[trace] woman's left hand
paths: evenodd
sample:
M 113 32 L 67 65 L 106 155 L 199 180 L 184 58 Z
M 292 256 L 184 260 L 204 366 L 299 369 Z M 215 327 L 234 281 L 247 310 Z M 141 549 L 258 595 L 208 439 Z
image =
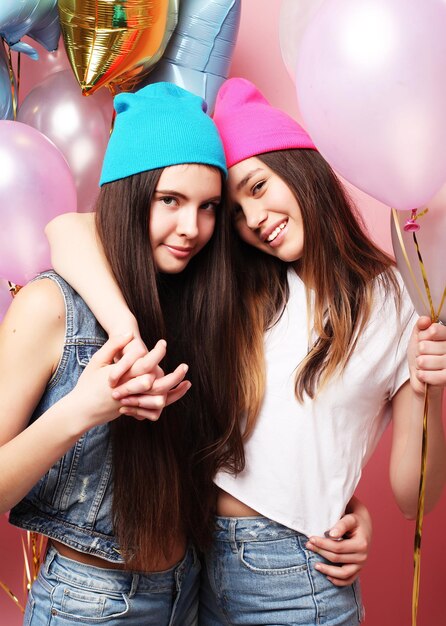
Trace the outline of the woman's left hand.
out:
M 408 350 L 408 358 L 411 377 L 411 385 L 414 391 L 420 395 L 424 394 L 425 387 L 425 383 L 433 386 L 442 387 L 446 386 L 446 326 L 439 323 L 433 323 L 430 318 L 426 316 L 422 316 L 417 321 L 413 331 Z
M 319 563 L 315 566 L 317 570 L 325 575 L 335 586 L 345 586 L 350 585 L 355 581 L 366 562 L 371 543 L 372 531 L 372 521 L 367 508 L 354 496 L 347 507 L 347 512 L 327 534 L 331 537 L 310 537 L 305 547 L 319 554 L 330 562 L 331 564 Z

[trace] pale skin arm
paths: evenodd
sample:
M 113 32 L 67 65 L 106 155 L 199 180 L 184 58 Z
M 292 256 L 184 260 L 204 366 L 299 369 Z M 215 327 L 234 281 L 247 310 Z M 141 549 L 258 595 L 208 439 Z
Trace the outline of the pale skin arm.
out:
M 22 289 L 12 304 L 0 327 L 0 512 L 5 512 L 17 503 L 52 465 L 89 429 L 118 417 L 123 403 L 113 398 L 109 382 L 110 375 L 118 364 L 114 364 L 115 356 L 133 341 L 131 335 L 116 337 L 110 340 L 94 355 L 73 390 L 55 404 L 32 424 L 28 426 L 29 419 L 58 363 L 63 345 L 65 329 L 65 311 L 63 298 L 58 287 L 51 280 L 41 280 Z M 165 345 L 160 342 L 150 354 L 155 368 L 165 353 Z M 128 383 L 137 386 L 145 383 L 137 378 Z
M 446 384 L 446 326 L 431 323 L 429 317 L 422 317 L 417 322 L 409 344 L 408 357 L 410 372 L 410 381 L 403 385 L 395 395 L 392 402 L 393 416 L 393 434 L 390 467 L 390 480 L 397 503 L 404 515 L 409 519 L 416 518 L 421 461 L 422 430 L 425 382 L 429 384 L 428 445 L 426 476 L 425 511 L 430 511 L 439 499 L 446 481 L 446 449 L 442 415 L 442 405 L 443 389 Z
M 133 332 L 135 336 L 139 335 L 138 325 L 134 317 L 128 308 L 120 289 L 115 280 L 110 267 L 104 254 L 101 243 L 96 233 L 94 213 L 67 213 L 57 217 L 48 224 L 45 231 L 49 241 L 51 250 L 51 258 L 54 269 L 81 295 L 101 325 L 110 336 L 129 332 Z
M 161 368 L 153 370 L 149 351 L 140 338 L 137 321 L 129 309 L 120 289 L 115 280 L 96 232 L 94 213 L 69 213 L 58 216 L 46 226 L 46 232 L 51 248 L 53 267 L 83 298 L 101 325 L 110 336 L 120 335 L 131 332 L 136 339 L 124 348 L 121 361 L 110 375 L 110 383 L 112 387 L 121 384 L 115 396 L 125 408 L 122 412 L 140 419 L 158 419 L 164 407 L 181 398 L 190 389 L 190 382 L 182 381 L 187 371 L 187 365 L 181 364 L 171 373 L 165 376 Z M 147 375 L 136 384 L 127 385 L 129 378 L 141 375 L 149 370 L 151 374 Z
M 325 537 L 310 537 L 306 545 L 307 548 L 319 554 L 334 565 L 319 563 L 314 567 L 323 574 L 336 586 L 342 586 L 351 585 L 358 576 L 366 562 L 371 544 L 372 532 L 372 523 L 370 515 L 364 504 L 354 495 L 347 506 L 345 514 L 328 533 L 331 538 Z M 338 540 L 343 537 L 342 541 Z

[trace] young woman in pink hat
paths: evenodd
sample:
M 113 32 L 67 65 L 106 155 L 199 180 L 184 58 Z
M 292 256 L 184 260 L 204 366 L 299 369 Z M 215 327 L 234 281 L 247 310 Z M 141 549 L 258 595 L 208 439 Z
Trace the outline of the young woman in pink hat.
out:
M 361 622 L 363 611 L 356 575 L 364 558 L 363 533 L 353 526 L 351 539 L 337 521 L 347 508 L 366 463 L 392 415 L 394 424 L 390 479 L 398 502 L 406 517 L 414 516 L 417 502 L 424 382 L 431 383 L 430 416 L 432 446 L 429 452 L 426 503 L 430 509 L 440 495 L 445 480 L 446 458 L 441 418 L 442 387 L 446 381 L 446 329 L 423 318 L 416 323 L 412 306 L 391 260 L 368 239 L 342 187 L 303 129 L 293 120 L 270 105 L 249 81 L 231 78 L 219 92 L 214 118 L 222 137 L 229 168 L 229 187 L 233 203 L 235 273 L 238 295 L 238 355 L 251 375 L 240 391 L 240 408 L 245 435 L 245 468 L 236 474 L 220 471 L 215 478 L 218 491 L 216 526 L 213 543 L 206 555 L 206 569 L 202 584 L 200 623 L 204 626 L 245 624 L 272 625 L 277 624 L 350 626 Z M 90 246 L 87 260 L 73 269 L 66 253 L 66 238 L 60 236 L 68 220 L 91 241 L 91 228 L 75 215 L 52 225 L 55 267 L 89 297 L 116 330 L 129 324 L 129 317 L 97 251 Z M 96 254 L 94 272 L 107 285 L 104 305 L 86 284 Z M 335 527 L 332 539 L 319 538 Z

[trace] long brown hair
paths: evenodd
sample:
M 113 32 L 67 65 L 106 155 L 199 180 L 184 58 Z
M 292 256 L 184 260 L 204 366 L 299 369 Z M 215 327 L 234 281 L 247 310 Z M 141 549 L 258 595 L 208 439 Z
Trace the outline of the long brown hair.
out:
M 358 337 L 370 317 L 375 280 L 378 276 L 386 293 L 398 298 L 399 294 L 398 284 L 391 269 L 393 262 L 390 257 L 374 245 L 367 235 L 361 219 L 338 179 L 328 164 L 317 151 L 300 149 L 271 152 L 257 156 L 287 184 L 297 199 L 302 214 L 304 231 L 304 250 L 301 258 L 290 265 L 253 248 L 240 240 L 236 247 L 237 268 L 239 297 L 243 302 L 245 323 L 240 327 L 249 353 L 245 356 L 259 381 L 263 375 L 263 332 L 277 320 L 283 311 L 288 298 L 287 270 L 293 266 L 306 286 L 308 303 L 312 290 L 314 297 L 313 311 L 316 340 L 301 363 L 296 363 L 295 393 L 301 402 L 305 394 L 312 398 L 329 379 L 345 367 L 355 347 Z M 255 336 L 255 346 L 246 340 L 246 326 L 257 324 L 257 330 L 249 329 L 250 336 Z M 256 414 L 248 409 L 248 430 L 252 430 Z M 262 333 L 258 326 L 263 323 Z
M 167 355 L 162 367 L 169 372 L 181 362 L 189 364 L 188 378 L 193 385 L 183 399 L 165 408 L 157 422 L 139 421 L 125 415 L 112 423 L 114 487 L 113 509 L 115 532 L 128 565 L 143 569 L 169 554 L 178 533 L 184 533 L 202 549 L 208 544 L 214 509 L 213 477 L 218 469 L 240 470 L 244 463 L 242 439 L 236 411 L 237 401 L 232 375 L 236 342 L 234 315 L 235 301 L 230 254 L 230 221 L 225 194 L 216 215 L 215 231 L 209 243 L 179 275 L 162 275 L 157 272 L 149 239 L 150 203 L 163 170 L 152 170 L 104 185 L 99 198 L 96 216 L 98 232 L 108 261 L 130 309 L 138 321 L 142 339 L 150 349 L 160 337 L 167 339 Z

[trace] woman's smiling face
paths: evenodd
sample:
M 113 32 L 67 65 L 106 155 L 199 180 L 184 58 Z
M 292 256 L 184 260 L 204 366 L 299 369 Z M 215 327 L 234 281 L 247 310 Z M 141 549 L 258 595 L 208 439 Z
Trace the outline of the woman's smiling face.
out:
M 228 181 L 231 198 L 235 206 L 234 223 L 237 231 L 242 239 L 247 243 L 269 254 L 287 262 L 295 261 L 302 257 L 304 242 L 304 235 L 302 215 L 299 205 L 293 193 L 282 179 L 271 169 L 257 157 L 251 157 L 235 165 L 230 168 Z

